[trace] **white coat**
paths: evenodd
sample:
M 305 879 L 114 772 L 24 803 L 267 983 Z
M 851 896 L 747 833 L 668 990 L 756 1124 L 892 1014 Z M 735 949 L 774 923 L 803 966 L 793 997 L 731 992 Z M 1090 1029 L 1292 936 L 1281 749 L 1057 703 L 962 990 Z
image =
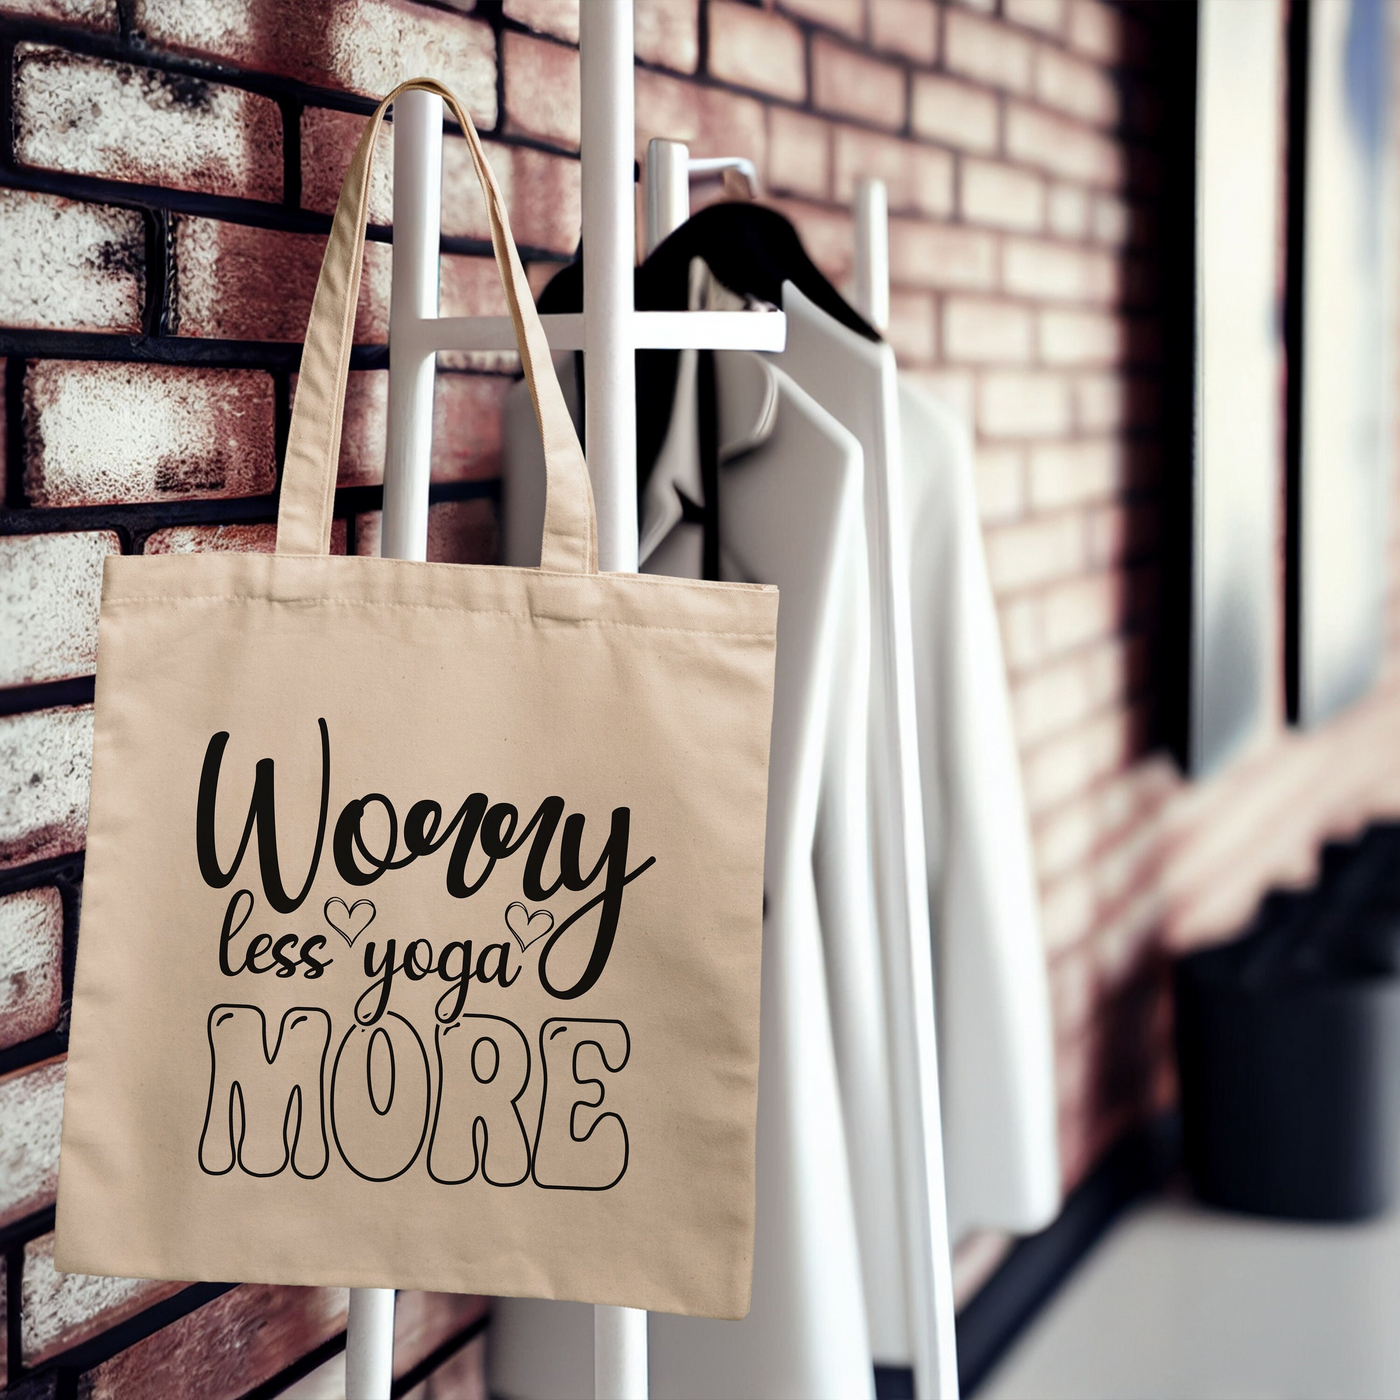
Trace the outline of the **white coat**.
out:
M 1061 1196 L 1051 1018 L 1035 878 L 997 619 L 985 563 L 968 431 L 950 410 L 906 382 L 899 386 L 920 766 L 931 917 L 937 953 L 938 1017 L 949 1220 L 953 1238 L 975 1226 L 1021 1233 L 1040 1229 L 1055 1216 Z
M 831 1012 L 833 972 L 845 997 L 862 993 L 839 979 L 869 980 L 869 956 L 852 970 L 826 956 L 825 926 L 852 920 L 874 939 L 866 842 L 864 747 L 869 638 L 860 445 L 782 373 L 752 354 L 716 356 L 722 457 L 752 449 L 721 468 L 722 571 L 725 577 L 776 583 L 781 591 L 766 853 L 754 1295 L 750 1316 L 738 1323 L 653 1315 L 650 1320 L 650 1377 L 655 1400 L 760 1396 L 846 1400 L 872 1394 L 873 1374 Z M 592 1395 L 591 1315 L 578 1305 L 501 1300 L 492 1326 L 491 1389 L 510 1400 Z M 682 355 L 672 430 L 647 492 L 642 532 L 651 571 L 697 572 L 699 527 L 680 522 L 675 484 L 696 497 L 693 356 Z M 542 466 L 527 397 L 517 388 L 507 401 L 503 462 L 503 553 L 507 563 L 537 563 L 542 510 Z

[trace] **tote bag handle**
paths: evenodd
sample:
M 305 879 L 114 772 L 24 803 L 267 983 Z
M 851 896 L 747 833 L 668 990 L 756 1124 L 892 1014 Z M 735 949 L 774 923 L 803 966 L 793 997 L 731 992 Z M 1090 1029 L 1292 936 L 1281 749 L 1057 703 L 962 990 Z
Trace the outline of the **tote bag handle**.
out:
M 504 202 L 471 119 L 454 95 L 438 81 L 423 78 L 406 81 L 384 98 L 370 118 L 352 158 L 337 205 L 310 315 L 286 452 L 278 516 L 277 553 L 299 555 L 328 555 L 345 397 L 368 214 L 369 175 L 384 112 L 399 94 L 412 88 L 435 93 L 447 103 L 463 130 L 486 201 L 496 262 L 502 278 L 526 378 L 542 434 L 547 478 L 541 569 L 554 572 L 597 573 L 597 536 L 593 497 L 583 452 L 555 375 L 549 348 L 508 223 Z

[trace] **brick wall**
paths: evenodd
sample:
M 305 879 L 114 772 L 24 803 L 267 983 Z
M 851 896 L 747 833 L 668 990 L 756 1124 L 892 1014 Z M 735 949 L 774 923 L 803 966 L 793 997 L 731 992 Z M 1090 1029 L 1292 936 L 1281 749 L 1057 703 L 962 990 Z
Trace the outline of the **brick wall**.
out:
M 0 523 L 0 1285 L 8 1324 L 0 1380 L 15 1396 L 275 1395 L 343 1347 L 344 1295 L 334 1290 L 162 1286 L 56 1275 L 51 1266 L 52 1207 L 69 988 L 81 886 L 98 578 L 108 552 L 269 548 L 298 349 L 338 181 L 369 96 L 420 70 L 452 83 L 481 123 L 534 279 L 571 254 L 579 231 L 577 14 L 572 0 L 334 0 L 0 0 L 0 355 L 4 368 L 4 499 Z M 1162 972 L 1169 950 L 1230 931 L 1270 883 L 1307 878 L 1321 840 L 1400 804 L 1400 684 L 1392 669 L 1376 694 L 1326 730 L 1300 737 L 1277 721 L 1258 747 L 1214 782 L 1187 786 L 1154 745 L 1152 664 L 1161 644 L 1159 497 L 1164 473 L 1159 310 L 1160 97 L 1152 9 L 1080 0 L 775 0 L 637 0 L 637 150 L 656 134 L 689 141 L 697 154 L 746 154 L 833 281 L 849 282 L 854 180 L 875 173 L 890 186 L 893 343 L 910 373 L 962 410 L 976 429 L 979 489 L 1033 816 L 1055 1008 L 1066 1180 L 1072 1184 L 1125 1126 L 1170 1098 Z M 493 556 L 500 397 L 510 382 L 508 358 L 452 356 L 438 378 L 431 554 L 461 561 Z M 374 550 L 384 434 L 390 151 L 385 146 L 361 307 L 337 502 L 336 549 Z M 479 1394 L 480 1300 L 408 1294 L 399 1303 L 401 1389 L 420 1397 Z M 446 314 L 500 310 L 480 204 L 459 138 L 447 139 L 442 282 Z

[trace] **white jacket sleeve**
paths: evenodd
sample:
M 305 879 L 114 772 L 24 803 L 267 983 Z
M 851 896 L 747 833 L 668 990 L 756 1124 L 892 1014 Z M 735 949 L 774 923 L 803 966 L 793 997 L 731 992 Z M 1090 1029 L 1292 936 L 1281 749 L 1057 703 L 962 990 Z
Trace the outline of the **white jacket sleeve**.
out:
M 977 1227 L 1026 1232 L 1044 1227 L 1059 1209 L 1060 1189 L 1053 1051 L 1047 975 L 1039 919 L 1036 882 L 998 626 L 984 558 L 968 433 L 951 412 L 905 383 L 900 390 L 913 611 L 917 702 L 932 920 L 937 953 L 938 1013 L 946 1170 L 951 1237 Z

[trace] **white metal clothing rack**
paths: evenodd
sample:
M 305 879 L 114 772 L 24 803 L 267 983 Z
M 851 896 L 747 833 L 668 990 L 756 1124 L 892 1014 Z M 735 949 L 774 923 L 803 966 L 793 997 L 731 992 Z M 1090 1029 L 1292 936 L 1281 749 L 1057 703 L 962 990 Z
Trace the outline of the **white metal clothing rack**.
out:
M 580 8 L 582 219 L 585 315 L 543 317 L 551 348 L 585 353 L 585 447 L 597 507 L 600 568 L 633 572 L 637 567 L 634 350 L 641 348 L 782 349 L 786 324 L 781 314 L 635 312 L 633 300 L 634 232 L 633 0 L 592 0 Z M 508 317 L 438 318 L 443 104 L 437 96 L 412 90 L 394 102 L 394 224 L 388 420 L 381 550 L 384 556 L 423 560 L 426 556 L 435 363 L 437 350 L 511 350 L 517 343 Z M 346 1400 L 389 1400 L 392 1381 L 394 1291 L 352 1288 L 347 1329 Z M 648 1392 L 646 1313 L 630 1308 L 595 1307 L 595 1395 L 598 1400 L 646 1400 Z

